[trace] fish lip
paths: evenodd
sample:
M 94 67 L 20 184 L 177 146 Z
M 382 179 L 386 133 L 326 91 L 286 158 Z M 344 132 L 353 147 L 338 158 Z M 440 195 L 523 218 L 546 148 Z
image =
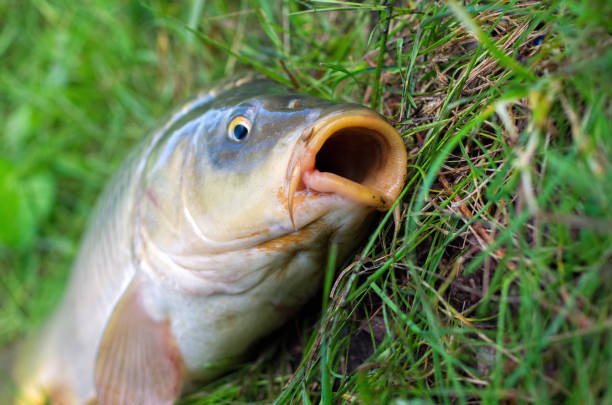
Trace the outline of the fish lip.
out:
M 387 211 L 398 197 L 406 180 L 407 152 L 401 136 L 384 118 L 372 111 L 364 108 L 351 111 L 341 110 L 319 119 L 311 126 L 305 129 L 299 140 L 288 168 L 287 177 L 287 193 L 288 209 L 292 225 L 296 228 L 294 217 L 296 194 L 303 191 L 318 195 L 339 195 L 361 205 Z M 327 146 L 327 153 L 340 153 L 345 145 L 355 154 L 363 153 L 365 165 L 369 165 L 365 180 L 356 181 L 330 171 L 320 171 L 317 167 L 317 156 L 331 138 L 338 136 L 333 143 L 341 145 Z M 342 154 L 340 159 L 358 168 L 359 164 L 353 163 L 350 155 Z M 351 145 L 351 142 L 364 145 L 362 147 Z M 351 156 L 356 159 L 362 156 Z

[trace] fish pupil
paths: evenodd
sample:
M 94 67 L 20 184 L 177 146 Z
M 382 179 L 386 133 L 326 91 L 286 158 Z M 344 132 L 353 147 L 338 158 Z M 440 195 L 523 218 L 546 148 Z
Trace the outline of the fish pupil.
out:
M 241 124 L 237 124 L 234 128 L 233 133 L 236 140 L 242 140 L 247 136 L 248 132 L 248 128 L 245 126 Z

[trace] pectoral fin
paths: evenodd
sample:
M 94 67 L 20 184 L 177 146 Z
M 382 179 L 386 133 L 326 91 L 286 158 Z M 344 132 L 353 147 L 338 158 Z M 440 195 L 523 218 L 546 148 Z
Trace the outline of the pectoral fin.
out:
M 151 405 L 172 404 L 178 399 L 181 389 L 183 364 L 179 350 L 172 335 L 169 321 L 155 321 L 147 312 L 142 300 L 143 283 L 136 279 L 130 285 L 117 305 L 107 326 L 98 351 L 95 370 L 95 382 L 99 405 Z

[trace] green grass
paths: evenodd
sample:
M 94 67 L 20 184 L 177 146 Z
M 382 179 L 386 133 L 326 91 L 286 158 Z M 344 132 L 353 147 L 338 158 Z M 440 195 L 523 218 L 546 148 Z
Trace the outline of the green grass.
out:
M 591 404 L 612 403 L 612 8 L 606 0 L 464 2 L 409 1 L 400 6 L 338 1 L 194 1 L 184 4 L 157 1 L 81 2 L 0 0 L 0 281 L 0 347 L 8 346 L 41 322 L 57 302 L 95 198 L 130 146 L 206 83 L 246 70 L 257 70 L 309 94 L 370 105 L 391 120 L 403 135 L 409 151 L 410 176 L 403 198 L 396 211 L 385 216 L 353 260 L 343 266 L 310 307 L 259 347 L 262 354 L 184 400 L 183 404 L 244 403 L 390 403 L 401 404 L 498 402 Z

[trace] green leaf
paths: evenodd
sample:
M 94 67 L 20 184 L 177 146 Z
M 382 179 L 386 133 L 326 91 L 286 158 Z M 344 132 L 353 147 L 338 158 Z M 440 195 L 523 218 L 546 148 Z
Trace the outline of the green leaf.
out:
M 49 214 L 53 205 L 55 194 L 55 182 L 53 176 L 46 172 L 42 172 L 34 175 L 27 179 L 23 184 L 23 191 L 32 212 L 32 213 L 37 220 L 39 222 L 45 219 Z
M 4 130 L 4 141 L 7 148 L 13 152 L 20 151 L 23 147 L 25 141 L 32 131 L 32 109 L 27 105 L 21 105 L 8 116 Z
M 0 228 L 0 242 L 15 247 L 24 249 L 32 245 L 35 233 L 35 221 L 31 211 L 25 201 L 22 188 L 15 171 L 12 165 L 6 161 L 0 159 L 0 222 L 2 225 Z
M 20 177 L 16 168 L 7 161 L 0 159 L 0 225 L 0 242 L 22 250 L 30 249 L 34 242 L 39 223 L 47 217 L 51 211 L 55 194 L 55 186 L 53 178 L 49 173 L 40 172 L 25 178 Z

